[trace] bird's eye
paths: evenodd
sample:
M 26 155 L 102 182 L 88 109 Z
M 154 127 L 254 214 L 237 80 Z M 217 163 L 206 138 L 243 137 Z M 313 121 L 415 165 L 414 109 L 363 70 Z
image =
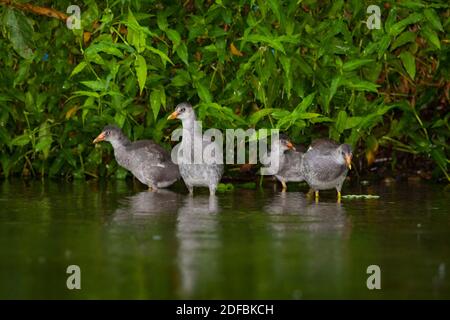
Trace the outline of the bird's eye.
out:
M 181 112 L 184 112 L 185 110 L 185 108 L 183 108 L 182 107 Z
M 108 136 L 110 135 L 110 131 L 105 131 L 105 135 Z

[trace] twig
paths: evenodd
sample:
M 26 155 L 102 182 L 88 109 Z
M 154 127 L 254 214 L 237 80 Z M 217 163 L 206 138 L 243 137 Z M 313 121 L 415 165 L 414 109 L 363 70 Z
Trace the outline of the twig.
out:
M 44 15 L 49 17 L 58 19 L 63 21 L 67 21 L 68 15 L 55 9 L 37 6 L 27 3 L 19 3 L 12 0 L 0 0 L 0 5 L 3 5 L 12 7 L 23 11 L 27 11 L 38 15 Z

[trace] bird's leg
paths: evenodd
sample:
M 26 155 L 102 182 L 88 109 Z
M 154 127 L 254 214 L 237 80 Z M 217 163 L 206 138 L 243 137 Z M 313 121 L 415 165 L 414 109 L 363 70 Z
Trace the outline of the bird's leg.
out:
M 158 189 L 156 186 L 152 185 L 150 185 L 148 189 L 149 192 L 156 192 Z
M 215 194 L 217 186 L 215 185 L 210 185 L 209 187 L 210 195 L 212 196 L 216 195 Z
M 189 194 L 192 195 L 193 195 L 194 189 L 194 187 L 189 185 L 187 185 L 188 191 L 189 189 Z
M 287 186 L 285 180 L 281 180 L 282 188 L 282 192 L 286 192 L 287 188 Z
M 341 203 L 341 192 L 339 191 L 337 191 L 337 202 L 340 203 Z
M 318 202 L 319 202 L 319 191 L 316 190 L 315 193 L 315 201 Z

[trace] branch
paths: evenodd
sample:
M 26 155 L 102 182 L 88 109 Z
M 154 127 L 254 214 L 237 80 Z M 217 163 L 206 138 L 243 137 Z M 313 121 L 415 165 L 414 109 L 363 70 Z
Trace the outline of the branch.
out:
M 65 13 L 55 10 L 55 9 L 37 6 L 30 4 L 25 4 L 16 2 L 12 0 L 0 0 L 0 5 L 3 5 L 12 7 L 23 11 L 27 11 L 32 13 L 34 14 L 47 16 L 53 18 L 60 19 L 58 20 L 66 21 L 68 17 Z

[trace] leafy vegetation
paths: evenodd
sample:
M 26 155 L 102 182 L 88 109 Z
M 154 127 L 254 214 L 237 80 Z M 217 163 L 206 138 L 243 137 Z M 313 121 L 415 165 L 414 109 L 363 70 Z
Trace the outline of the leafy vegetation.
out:
M 81 29 L 69 30 L 61 19 L 39 15 L 39 10 L 31 11 L 9 1 L 0 1 L 0 73 L 0 165 L 2 175 L 42 175 L 80 178 L 106 176 L 124 177 L 126 173 L 117 168 L 109 146 L 94 147 L 91 142 L 105 124 L 116 123 L 133 139 L 151 138 L 163 144 L 169 144 L 169 134 L 177 123 L 167 123 L 166 116 L 178 102 L 189 100 L 194 106 L 205 127 L 228 128 L 279 128 L 287 133 L 298 143 L 308 144 L 313 138 L 326 136 L 350 143 L 358 150 L 357 156 L 366 160 L 361 169 L 369 167 L 379 154 L 389 154 L 394 171 L 398 165 L 399 155 L 409 154 L 412 162 L 434 161 L 433 175 L 448 179 L 449 127 L 449 6 L 448 1 L 393 1 L 379 2 L 381 10 L 381 29 L 369 29 L 367 25 L 369 1 L 280 1 L 276 0 L 204 1 L 60 1 L 53 3 L 43 0 L 32 3 L 64 13 L 69 5 L 75 4 L 81 7 Z

